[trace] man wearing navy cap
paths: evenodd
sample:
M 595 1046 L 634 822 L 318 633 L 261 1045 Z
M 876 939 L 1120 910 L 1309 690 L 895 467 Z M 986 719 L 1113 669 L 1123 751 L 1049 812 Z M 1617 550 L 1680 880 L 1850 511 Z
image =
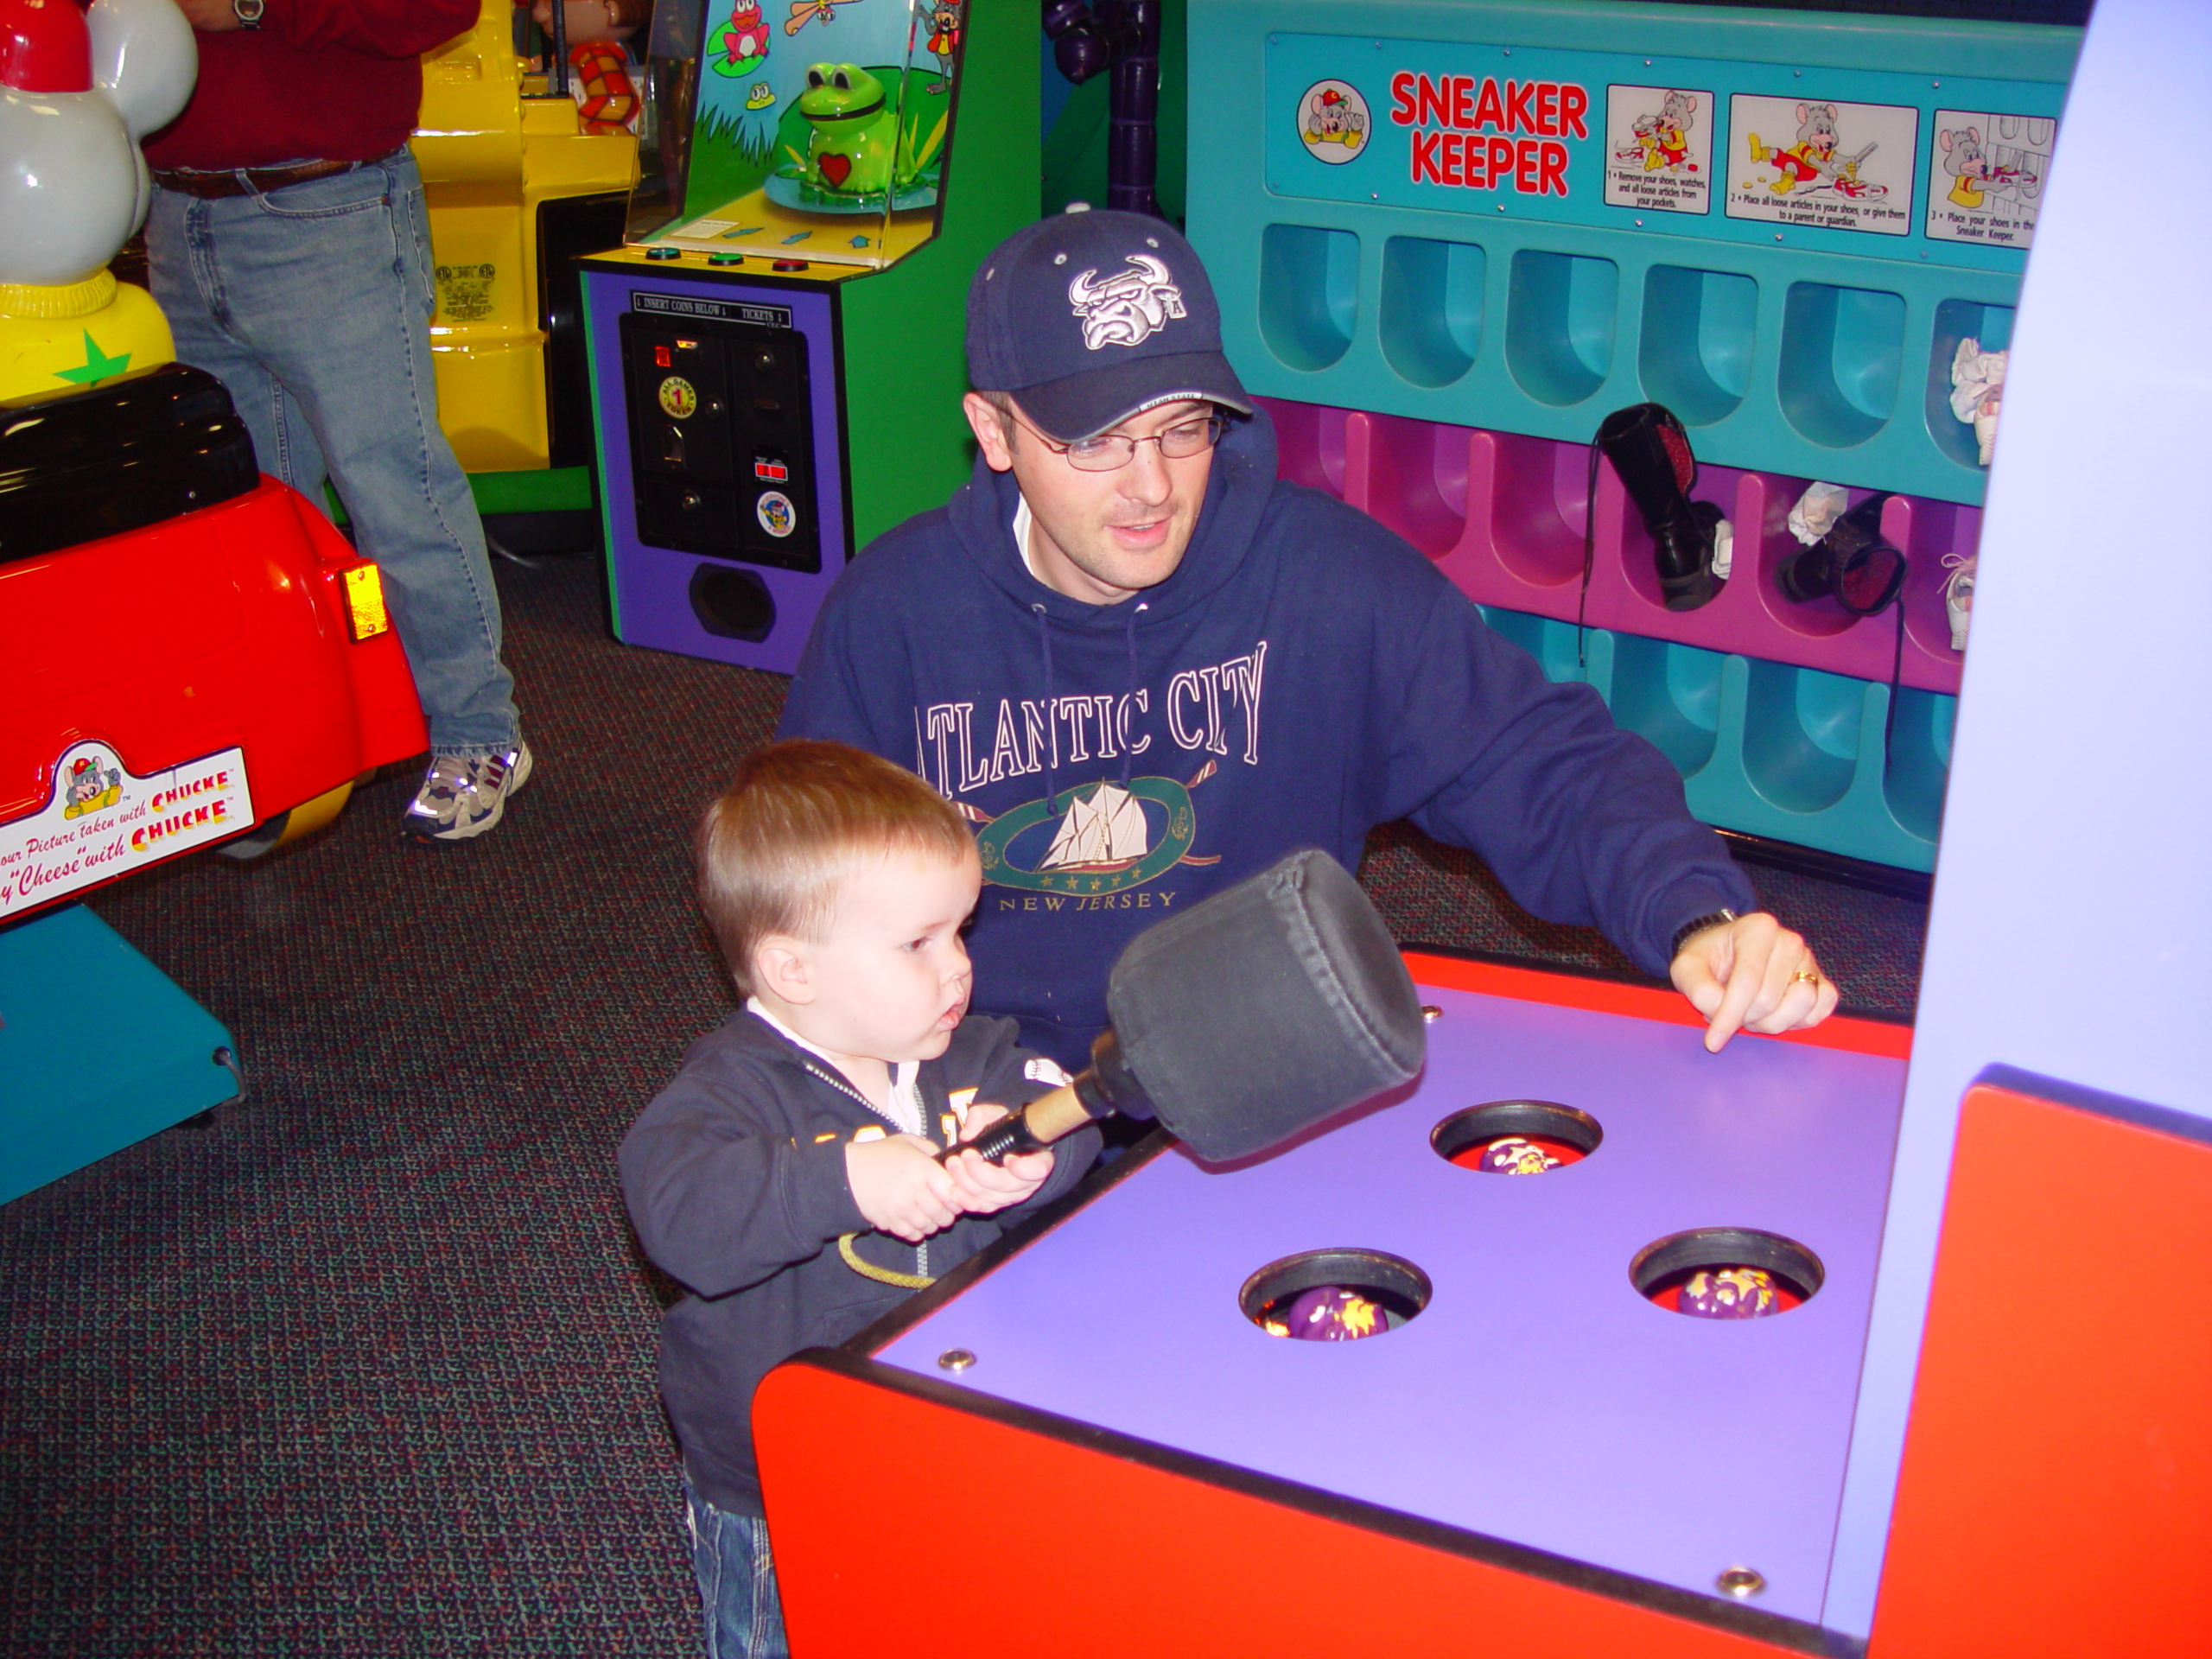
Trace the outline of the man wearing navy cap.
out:
M 1668 974 L 1707 1020 L 1714 1050 L 1741 1027 L 1770 1033 L 1817 1024 L 1838 998 L 1802 939 L 1763 912 L 1717 835 L 1688 817 L 1678 776 L 1656 749 L 1619 728 L 1587 685 L 1552 683 L 1416 550 L 1369 518 L 1323 494 L 1276 480 L 1274 435 L 1221 353 L 1217 307 L 1197 254 L 1164 222 L 1130 213 L 1074 211 L 1024 228 L 988 256 L 969 287 L 966 412 L 981 451 L 973 477 L 947 504 L 882 536 L 843 574 L 822 613 L 787 701 L 780 733 L 847 741 L 913 767 L 976 825 L 985 882 L 970 941 L 976 1009 L 1019 1017 L 1024 1043 L 1077 1065 L 1103 1024 L 1107 971 L 1135 933 L 1300 847 L 1319 845 L 1354 868 L 1369 830 L 1402 817 L 1485 858 L 1518 901 L 1551 920 L 1598 925 L 1647 971 Z

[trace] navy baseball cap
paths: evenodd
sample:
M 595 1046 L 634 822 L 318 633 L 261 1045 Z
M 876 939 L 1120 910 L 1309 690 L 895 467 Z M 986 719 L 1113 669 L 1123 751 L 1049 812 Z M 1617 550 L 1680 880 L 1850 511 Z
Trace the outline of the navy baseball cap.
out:
M 1040 431 L 1063 442 L 1092 437 L 1145 409 L 1182 399 L 1206 400 L 1249 415 L 1249 398 L 1222 353 L 1218 308 L 1204 268 L 1189 244 L 1165 221 L 1127 212 L 1089 210 L 1077 207 L 1020 230 L 988 256 L 972 280 L 968 300 L 967 351 L 971 384 L 979 390 L 1007 393 Z

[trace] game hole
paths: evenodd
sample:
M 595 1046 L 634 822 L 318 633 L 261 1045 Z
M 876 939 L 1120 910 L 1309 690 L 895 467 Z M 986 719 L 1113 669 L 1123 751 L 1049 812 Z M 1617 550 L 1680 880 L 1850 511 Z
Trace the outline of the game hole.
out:
M 1707 1228 L 1678 1233 L 1656 1241 L 1638 1252 L 1630 1265 L 1630 1280 L 1638 1293 L 1658 1306 L 1688 1316 L 1726 1320 L 1762 1317 L 1793 1310 L 1817 1294 L 1826 1278 L 1823 1266 L 1810 1249 L 1779 1235 L 1752 1229 Z
M 1470 1107 L 1445 1118 L 1432 1129 L 1429 1141 L 1439 1155 L 1457 1166 L 1487 1173 L 1536 1174 L 1579 1162 L 1596 1150 L 1604 1137 L 1601 1124 L 1590 1114 L 1559 1103 L 1536 1100 L 1503 1100 Z
M 1289 1338 L 1294 1324 L 1304 1339 L 1340 1341 L 1387 1333 L 1417 1316 L 1426 1307 L 1433 1289 L 1427 1275 L 1413 1263 L 1382 1251 L 1358 1248 L 1336 1248 L 1304 1252 L 1272 1262 L 1249 1276 L 1238 1292 L 1238 1306 L 1245 1319 L 1270 1336 Z

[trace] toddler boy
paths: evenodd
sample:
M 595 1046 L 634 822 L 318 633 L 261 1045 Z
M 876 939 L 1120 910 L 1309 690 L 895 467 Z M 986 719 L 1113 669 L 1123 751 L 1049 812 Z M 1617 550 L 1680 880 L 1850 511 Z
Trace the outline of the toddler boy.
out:
M 995 1167 L 970 1151 L 938 1163 L 937 1153 L 1065 1079 L 1057 1065 L 1015 1046 L 1014 1020 L 966 1016 L 972 976 L 961 935 L 981 890 L 973 835 L 931 786 L 886 760 L 837 743 L 794 740 L 758 750 L 704 817 L 697 841 L 701 902 L 745 1007 L 690 1048 L 679 1074 L 632 1126 L 619 1154 L 625 1201 L 645 1253 L 690 1293 L 663 1318 L 660 1389 L 681 1447 L 709 1659 L 779 1659 L 786 1650 L 749 1424 L 752 1393 L 766 1370 L 800 1349 L 839 1343 L 1001 1235 L 994 1213 L 1046 1202 L 1072 1185 L 1096 1153 L 1095 1129 Z

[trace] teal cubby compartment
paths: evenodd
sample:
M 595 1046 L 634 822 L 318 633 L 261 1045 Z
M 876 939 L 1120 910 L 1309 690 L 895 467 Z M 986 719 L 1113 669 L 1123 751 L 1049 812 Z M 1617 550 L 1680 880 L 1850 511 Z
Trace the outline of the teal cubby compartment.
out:
M 1962 337 L 2004 346 L 2033 226 L 2034 200 L 1991 194 L 1974 213 L 1956 206 L 1941 137 L 2004 112 L 2056 122 L 2080 31 L 2041 26 L 1569 0 L 1378 0 L 1353 12 L 1314 0 L 1191 0 L 1192 82 L 1188 227 L 1222 301 L 1225 346 L 1249 389 L 1265 396 L 1536 437 L 1586 442 L 1608 411 L 1651 399 L 1682 419 L 1701 461 L 1978 505 L 1986 480 L 1971 431 L 1948 408 L 1950 361 Z M 1814 177 L 1791 183 L 1777 155 L 1827 110 L 1840 139 Z M 1694 106 L 1669 164 L 1638 137 L 1669 96 Z M 1324 90 L 1361 115 L 1360 143 L 1317 137 L 1307 113 Z
M 1532 652 L 1554 681 L 1587 680 L 1605 699 L 1619 725 L 1651 741 L 1681 772 L 1690 810 L 1708 823 L 1898 868 L 1932 871 L 1956 705 L 1956 697 L 1908 688 L 1900 690 L 1895 728 L 1887 734 L 1890 686 L 1794 664 L 1765 661 L 1603 628 L 1585 632 L 1580 658 L 1573 623 L 1484 605 L 1481 608 L 1493 628 Z

